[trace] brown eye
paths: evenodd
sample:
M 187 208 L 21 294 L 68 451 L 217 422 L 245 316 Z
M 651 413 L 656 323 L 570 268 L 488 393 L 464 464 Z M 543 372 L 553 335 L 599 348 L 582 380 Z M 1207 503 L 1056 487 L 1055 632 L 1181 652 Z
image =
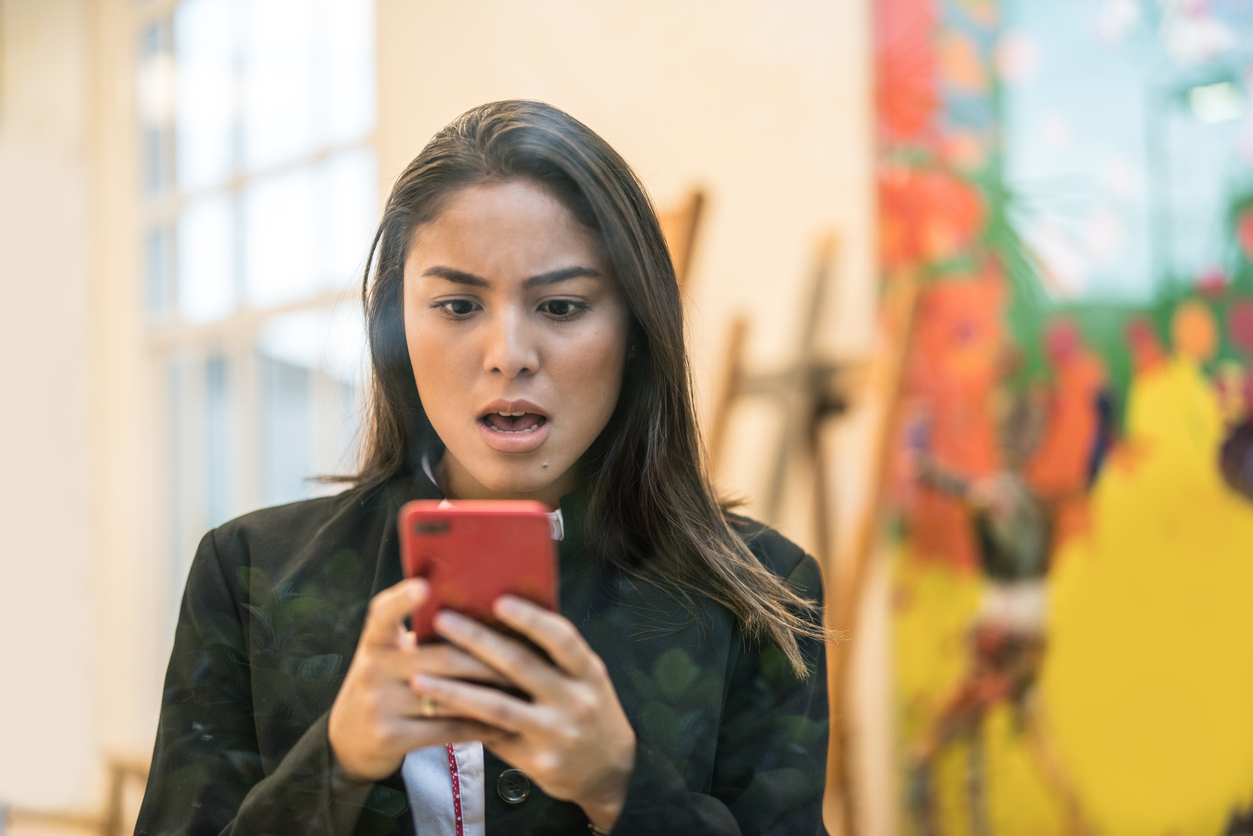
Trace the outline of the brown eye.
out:
M 555 299 L 544 302 L 541 306 L 540 310 L 544 313 L 556 319 L 569 319 L 586 309 L 586 306 L 581 305 L 571 300 L 561 299 Z
M 437 309 L 445 316 L 451 319 L 459 319 L 467 317 L 475 312 L 478 307 L 476 303 L 472 301 L 464 299 L 441 300 L 431 306 Z

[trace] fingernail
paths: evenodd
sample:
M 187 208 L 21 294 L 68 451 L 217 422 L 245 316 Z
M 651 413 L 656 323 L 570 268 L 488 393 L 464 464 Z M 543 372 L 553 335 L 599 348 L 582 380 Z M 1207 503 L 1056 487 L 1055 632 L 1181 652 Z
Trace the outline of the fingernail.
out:
M 496 604 L 497 612 L 502 615 L 515 615 L 519 613 L 520 609 L 520 602 L 518 598 L 510 595 L 504 595 L 497 599 Z

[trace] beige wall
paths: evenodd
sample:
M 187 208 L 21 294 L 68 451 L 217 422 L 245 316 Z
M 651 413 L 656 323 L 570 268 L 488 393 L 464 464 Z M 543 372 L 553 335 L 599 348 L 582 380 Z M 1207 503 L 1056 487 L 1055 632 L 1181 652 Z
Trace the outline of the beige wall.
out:
M 0 0 L 0 80 L 0 350 L 8 386 L 0 419 L 5 467 L 1 503 L 6 548 L 0 558 L 0 801 L 26 808 L 95 809 L 103 801 L 103 761 L 112 754 L 144 756 L 150 750 L 168 632 L 168 582 L 156 549 L 155 400 L 146 382 L 138 268 L 137 179 L 132 107 L 134 44 L 130 0 Z
M 91 806 L 101 799 L 99 763 L 107 752 L 146 753 L 151 742 L 169 636 L 167 563 L 156 539 L 161 518 L 156 400 L 144 349 L 139 286 L 133 89 L 133 0 L 0 0 L 5 23 L 5 86 L 0 103 L 0 338 L 11 388 L 0 423 L 7 466 L 3 507 L 9 546 L 0 558 L 0 800 L 32 805 Z M 787 360 L 814 240 L 823 229 L 836 229 L 845 243 L 824 339 L 845 352 L 867 344 L 872 296 L 868 0 L 609 0 L 605 2 L 377 0 L 380 102 L 377 140 L 385 188 L 434 131 L 469 106 L 515 96 L 544 99 L 568 110 L 606 137 L 637 168 L 662 209 L 699 183 L 711 196 L 692 281 L 690 314 L 698 389 L 707 402 L 731 315 L 744 311 L 752 318 L 751 354 L 759 369 Z M 733 426 L 727 488 L 749 495 L 759 488 L 776 417 L 767 405 L 742 409 Z M 800 494 L 782 526 L 804 543 L 809 534 Z
M 5 0 L 2 6 L 4 85 L 0 95 L 0 347 L 4 370 L 2 526 L 4 546 L 0 566 L 0 799 L 45 805 L 78 804 L 91 792 L 99 726 L 96 710 L 99 669 L 95 643 L 95 598 L 100 554 L 92 542 L 92 442 L 90 406 L 91 324 L 89 301 L 91 247 L 88 59 L 90 38 L 86 0 Z

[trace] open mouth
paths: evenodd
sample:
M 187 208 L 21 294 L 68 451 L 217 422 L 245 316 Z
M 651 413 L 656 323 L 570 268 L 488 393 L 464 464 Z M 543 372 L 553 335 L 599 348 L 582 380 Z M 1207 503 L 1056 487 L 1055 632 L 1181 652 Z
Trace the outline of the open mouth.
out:
M 480 417 L 480 422 L 493 431 L 498 433 L 520 435 L 536 432 L 548 421 L 547 416 L 531 412 L 490 412 Z

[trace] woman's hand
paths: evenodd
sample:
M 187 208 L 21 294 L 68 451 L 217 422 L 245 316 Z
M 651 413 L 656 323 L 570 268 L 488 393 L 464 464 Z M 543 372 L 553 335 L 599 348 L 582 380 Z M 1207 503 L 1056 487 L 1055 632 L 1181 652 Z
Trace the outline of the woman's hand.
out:
M 610 830 L 620 813 L 634 766 L 636 739 L 602 661 L 568 620 L 517 597 L 503 596 L 493 605 L 496 617 L 546 651 L 555 664 L 550 664 L 525 646 L 459 614 L 443 610 L 435 619 L 436 630 L 452 643 L 486 663 L 532 697 L 529 703 L 494 689 L 456 681 L 434 670 L 414 676 L 414 691 L 438 700 L 442 713 L 455 714 L 496 728 L 480 739 L 504 760 L 527 774 L 549 796 L 578 804 L 598 828 Z
M 482 739 L 498 732 L 470 719 L 423 718 L 421 698 L 410 688 L 414 675 L 423 672 L 461 679 L 508 684 L 496 671 L 456 647 L 444 644 L 417 646 L 413 632 L 405 631 L 403 621 L 430 593 L 426 581 L 411 578 L 377 594 L 371 601 L 364 628 L 345 679 L 330 711 L 328 734 L 333 753 L 347 780 L 374 781 L 387 777 L 399 768 L 407 751 L 425 746 Z

